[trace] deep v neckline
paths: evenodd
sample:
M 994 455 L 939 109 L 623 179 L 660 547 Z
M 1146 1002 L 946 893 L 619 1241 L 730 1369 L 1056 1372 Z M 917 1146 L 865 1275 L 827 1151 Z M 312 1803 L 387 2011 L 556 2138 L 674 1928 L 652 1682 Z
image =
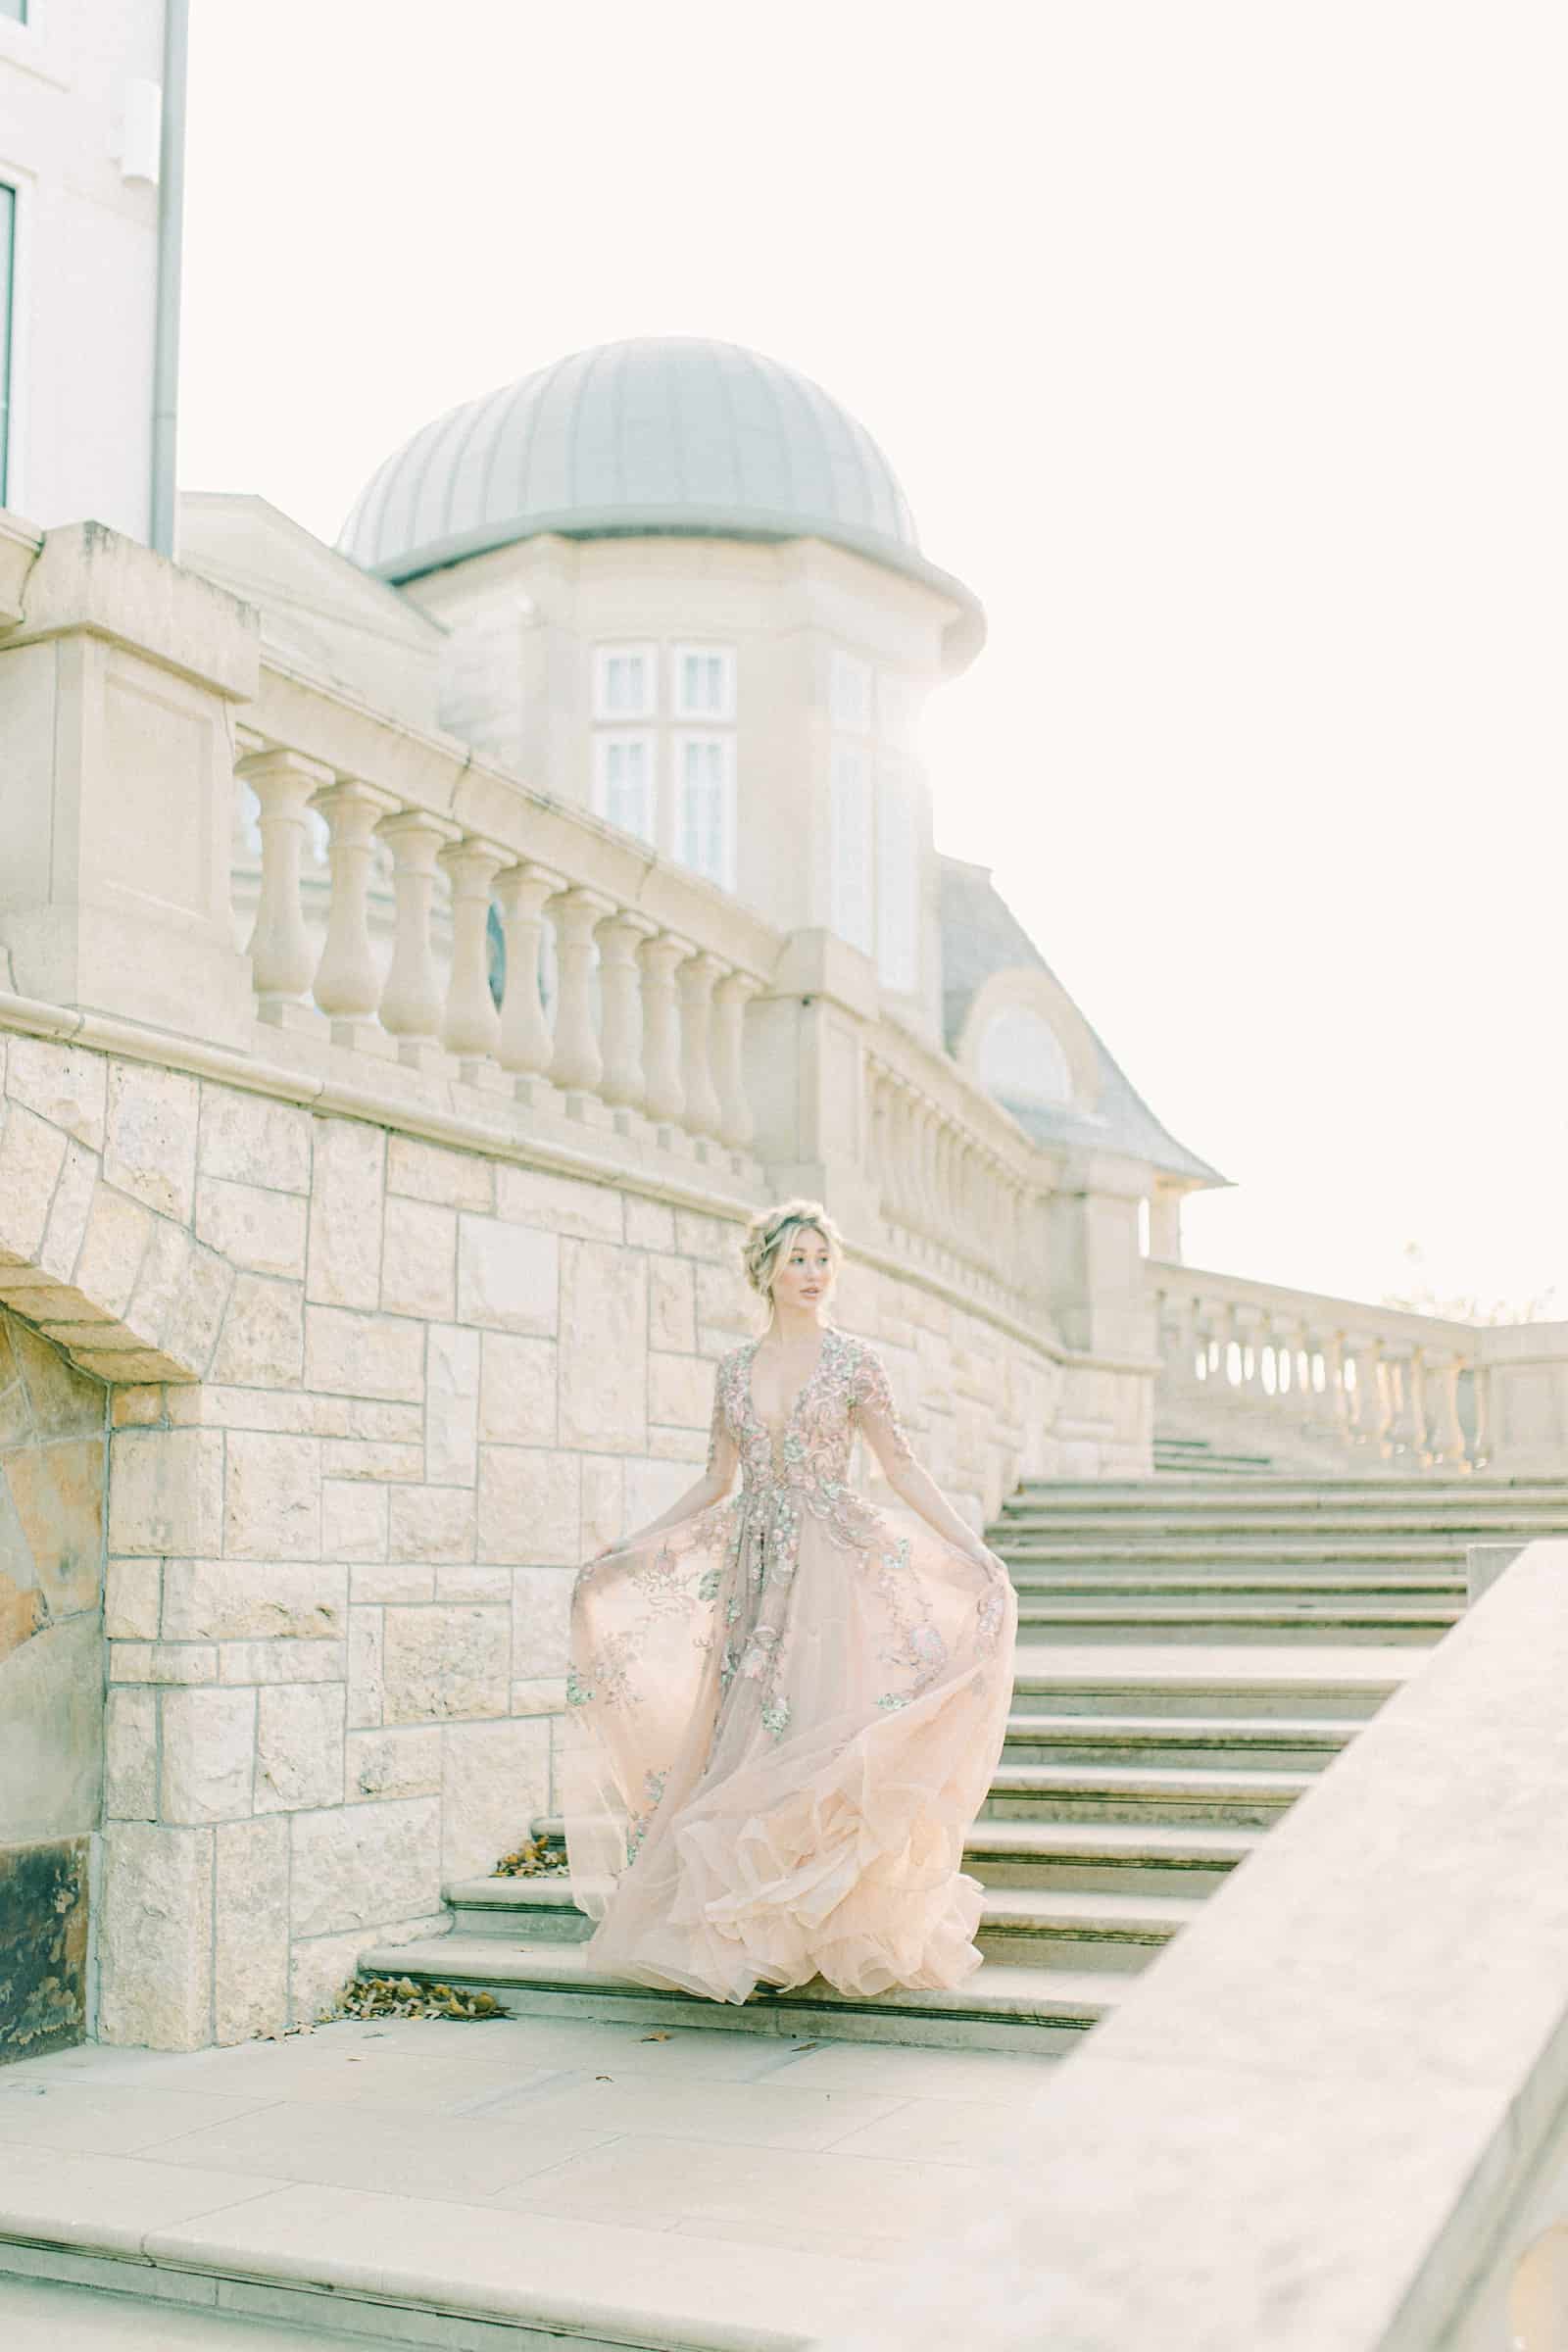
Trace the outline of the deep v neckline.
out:
M 756 1356 L 762 1343 L 760 1339 L 751 1343 L 746 1364 L 745 1400 L 750 1417 L 762 1429 L 776 1436 L 787 1432 L 792 1427 L 800 1405 L 821 1372 L 833 1335 L 830 1327 L 824 1327 L 821 1342 L 810 1370 L 796 1392 L 786 1414 L 781 1421 L 773 1421 L 762 1415 L 756 1402 L 752 1388 L 752 1374 Z

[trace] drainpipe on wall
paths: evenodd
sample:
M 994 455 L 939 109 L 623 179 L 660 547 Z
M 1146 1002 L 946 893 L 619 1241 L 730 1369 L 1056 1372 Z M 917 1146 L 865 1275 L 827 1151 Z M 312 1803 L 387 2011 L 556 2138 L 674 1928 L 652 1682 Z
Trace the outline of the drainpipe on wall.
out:
M 174 550 L 176 418 L 178 372 L 189 0 L 166 0 L 164 37 L 162 128 L 161 132 L 149 544 L 156 553 L 172 558 Z

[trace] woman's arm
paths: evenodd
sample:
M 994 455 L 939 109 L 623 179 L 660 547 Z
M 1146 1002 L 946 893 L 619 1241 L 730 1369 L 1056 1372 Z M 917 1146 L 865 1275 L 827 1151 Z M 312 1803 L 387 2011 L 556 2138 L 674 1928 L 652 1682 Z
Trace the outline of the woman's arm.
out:
M 720 1379 L 715 1372 L 714 1397 L 707 1464 L 702 1475 L 661 1515 L 634 1535 L 626 1536 L 595 1555 L 599 1558 L 637 1546 L 674 1525 L 695 1516 L 719 1501 L 730 1492 L 738 1465 L 738 1449 L 729 1426 L 722 1399 Z
M 896 1408 L 884 1367 L 876 1356 L 868 1351 L 858 1379 L 856 1408 L 858 1421 L 893 1492 L 949 1543 L 978 1564 L 999 1568 L 1002 1564 L 946 1498 L 932 1478 L 915 1460 Z

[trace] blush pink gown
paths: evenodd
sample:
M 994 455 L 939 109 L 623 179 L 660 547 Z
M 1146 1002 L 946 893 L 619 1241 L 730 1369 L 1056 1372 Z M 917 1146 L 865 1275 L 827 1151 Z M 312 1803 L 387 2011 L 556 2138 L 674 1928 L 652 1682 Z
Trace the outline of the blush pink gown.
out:
M 963 1838 L 985 1797 L 1001 1748 L 1011 1693 L 1017 1601 L 1001 1563 L 977 1564 L 911 1512 L 876 1509 L 847 1482 L 854 1440 L 863 1430 L 884 1465 L 909 1457 L 881 1361 L 869 1347 L 830 1327 L 815 1368 L 781 1424 L 764 1423 L 751 1397 L 752 1342 L 717 1364 L 710 1461 L 741 1466 L 740 1493 L 649 1539 L 617 1549 L 580 1570 L 573 1592 L 564 1802 L 573 1897 L 598 1924 L 585 1949 L 593 1965 L 630 1981 L 740 2003 L 760 1984 L 783 1988 L 821 1978 L 847 1995 L 956 1987 L 979 1967 L 980 1885 L 961 1871 Z

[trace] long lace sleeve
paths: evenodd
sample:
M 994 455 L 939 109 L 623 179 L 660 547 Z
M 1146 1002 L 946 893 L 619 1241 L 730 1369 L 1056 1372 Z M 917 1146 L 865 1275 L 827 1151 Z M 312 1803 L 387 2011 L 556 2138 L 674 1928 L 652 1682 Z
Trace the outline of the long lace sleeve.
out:
M 737 1443 L 731 1430 L 726 1402 L 725 1363 L 721 1362 L 715 1369 L 714 1393 L 706 1468 L 709 1477 L 726 1493 L 733 1482 L 739 1459 Z
M 856 1368 L 852 1397 L 852 1411 L 895 1494 L 920 1514 L 934 1530 L 956 1548 L 991 1572 L 1004 1573 L 1001 1565 L 943 1494 L 924 1468 L 916 1461 L 897 1410 L 885 1367 L 873 1350 L 865 1348 Z
M 898 1412 L 884 1364 L 872 1350 L 865 1348 L 856 1368 L 852 1400 L 855 1417 L 886 1476 L 892 1479 L 897 1468 L 913 1462 L 912 1450 Z

